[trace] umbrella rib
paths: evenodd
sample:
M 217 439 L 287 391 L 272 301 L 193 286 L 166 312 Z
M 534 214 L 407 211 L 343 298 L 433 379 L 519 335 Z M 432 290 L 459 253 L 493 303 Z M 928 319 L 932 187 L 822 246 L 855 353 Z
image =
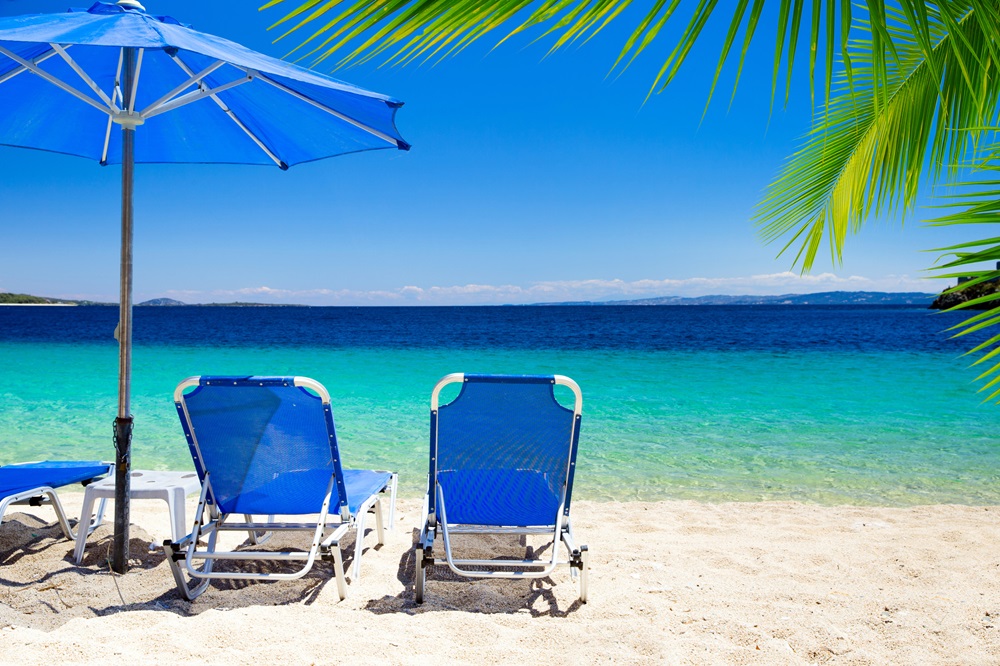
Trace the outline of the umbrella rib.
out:
M 181 84 L 148 106 L 139 114 L 144 116 L 161 105 L 171 100 L 177 95 L 195 83 L 200 83 L 202 79 L 226 63 L 222 59 L 217 61 L 197 74 L 194 74 Z
M 225 102 L 220 99 L 214 92 L 214 88 L 208 95 L 226 115 L 281 169 L 287 169 L 288 165 L 274 154 L 254 132 L 250 130 L 228 106 Z M 171 59 L 184 71 L 190 76 L 194 75 L 194 71 L 176 55 L 171 55 Z M 198 85 L 203 86 L 205 82 L 202 82 Z M 253 77 L 248 74 L 248 80 Z M 237 81 L 244 82 L 242 79 Z
M 398 140 L 343 113 L 335 110 L 265 75 L 258 72 L 257 75 L 259 79 L 298 99 L 307 103 L 385 141 L 398 148 L 401 147 Z
M 124 57 L 124 49 L 119 49 L 119 56 L 115 76 L 112 95 L 112 100 L 115 101 L 120 97 L 120 89 L 119 85 Z M 107 160 L 111 133 L 113 126 L 113 118 L 109 116 L 106 129 L 101 159 L 99 163 L 106 166 Z
M 5 48 L 0 45 L 0 52 L 14 60 L 33 73 L 100 111 L 110 115 L 114 111 L 109 107 L 103 106 L 92 98 L 70 85 L 65 83 L 37 66 Z
M 97 84 L 67 52 L 61 45 L 54 43 L 49 44 L 59 55 L 78 75 L 105 103 L 110 109 L 117 110 L 114 104 L 112 104 L 111 100 Z
M 130 92 L 128 114 L 132 115 L 134 112 L 135 101 L 137 96 L 137 91 L 145 48 L 139 48 L 138 50 L 136 68 L 132 80 L 132 88 Z
M 101 158 L 98 163 L 106 166 L 110 141 L 110 137 L 113 124 L 113 119 L 109 115 L 107 123 Z
M 0 84 L 1 84 L 26 71 L 31 71 L 26 67 L 20 64 L 20 66 L 0 76 Z M 56 50 L 49 50 L 31 60 L 33 64 L 37 65 L 46 60 L 57 55 Z
M 214 96 L 218 93 L 249 82 L 253 80 L 252 75 L 247 76 L 213 88 L 204 87 L 167 102 L 158 106 L 152 105 L 139 113 L 143 120 L 194 102 L 207 96 Z

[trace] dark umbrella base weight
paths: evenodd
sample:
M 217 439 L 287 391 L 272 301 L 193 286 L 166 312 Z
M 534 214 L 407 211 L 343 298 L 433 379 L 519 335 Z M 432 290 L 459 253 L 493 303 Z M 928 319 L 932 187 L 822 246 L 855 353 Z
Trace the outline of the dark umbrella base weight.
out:
M 113 552 L 111 566 L 113 571 L 120 573 L 126 573 L 128 568 L 129 552 L 128 526 L 130 521 L 129 503 L 126 499 L 130 496 L 131 442 L 133 427 L 133 417 L 115 419 L 114 432 L 116 455 L 116 462 L 115 467 L 116 483 L 115 523 Z

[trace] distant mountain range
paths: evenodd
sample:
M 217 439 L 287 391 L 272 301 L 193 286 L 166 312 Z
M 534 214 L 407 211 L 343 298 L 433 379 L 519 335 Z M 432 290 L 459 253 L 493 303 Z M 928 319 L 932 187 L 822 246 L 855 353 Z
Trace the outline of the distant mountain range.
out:
M 197 304 L 188 304 L 174 299 L 166 298 L 159 298 L 149 300 L 136 304 L 136 306 L 162 306 L 173 307 L 177 306 L 196 307 L 311 307 L 311 306 L 296 304 L 280 304 L 241 302 Z
M 536 305 L 583 305 L 606 306 L 665 306 L 734 305 L 912 305 L 929 306 L 937 295 L 932 293 L 912 292 L 899 292 L 832 291 L 808 294 L 762 295 L 713 295 L 697 297 L 670 296 L 629 300 L 604 301 L 598 302 L 591 301 L 550 303 L 540 303 Z
M 166 298 L 158 298 L 149 300 L 136 304 L 138 306 L 184 306 L 188 304 L 174 299 Z
M 761 295 L 715 295 L 696 297 L 669 296 L 629 300 L 603 301 L 583 301 L 531 304 L 539 306 L 688 306 L 711 305 L 912 305 L 929 307 L 938 294 L 915 292 L 899 292 L 832 291 L 809 294 Z M 0 305 L 118 305 L 115 303 L 103 303 L 91 301 L 78 301 L 0 292 Z M 304 305 L 238 302 L 201 304 L 188 304 L 171 298 L 158 298 L 141 302 L 135 306 L 174 307 L 178 306 L 199 307 L 309 307 Z

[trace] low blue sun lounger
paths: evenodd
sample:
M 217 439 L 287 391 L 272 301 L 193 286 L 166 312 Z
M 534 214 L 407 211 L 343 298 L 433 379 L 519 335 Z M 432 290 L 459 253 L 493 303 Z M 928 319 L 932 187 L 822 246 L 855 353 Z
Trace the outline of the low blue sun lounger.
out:
M 104 477 L 112 472 L 112 463 L 93 461 L 44 461 L 0 466 L 0 522 L 9 505 L 28 504 L 34 506 L 49 504 L 53 507 L 62 530 L 68 539 L 75 540 L 77 535 L 71 527 L 67 516 L 57 494 L 55 489 L 77 483 L 86 484 Z M 88 533 L 98 526 L 103 518 L 104 502 L 100 503 L 96 518 L 86 526 Z
M 582 396 L 577 383 L 565 376 L 472 375 L 459 373 L 446 376 L 433 389 L 431 402 L 429 483 L 424 508 L 424 522 L 415 551 L 415 596 L 418 603 L 423 600 L 427 568 L 445 563 L 453 573 L 466 577 L 539 578 L 547 576 L 559 565 L 570 565 L 572 577 L 580 579 L 580 601 L 587 602 L 589 553 L 586 546 L 575 546 L 570 521 L 570 505 L 582 411 Z M 549 559 L 459 559 L 453 555 L 451 536 L 469 534 L 551 535 Z M 556 400 L 555 386 L 566 386 L 574 396 L 574 409 L 567 409 Z M 458 396 L 448 404 L 439 405 L 441 390 L 453 383 L 462 384 Z M 445 558 L 434 558 L 433 545 L 440 532 Z M 560 559 L 560 541 L 566 548 L 568 559 Z
M 345 599 L 347 591 L 340 541 L 351 528 L 357 532 L 351 582 L 358 582 L 366 515 L 375 512 L 377 543 L 383 544 L 382 493 L 390 493 L 389 530 L 393 523 L 397 475 L 389 472 L 343 469 L 328 392 L 320 383 L 304 377 L 202 376 L 181 381 L 174 393 L 175 403 L 202 488 L 192 533 L 178 541 L 163 543 L 179 591 L 191 601 L 205 590 L 212 579 L 285 580 L 303 577 L 312 567 L 316 556 L 333 561 L 339 596 Z M 264 542 L 261 533 L 298 530 L 312 533 L 310 548 L 301 551 L 277 552 L 256 550 L 218 551 L 217 538 L 223 531 L 248 531 L 252 544 Z M 217 560 L 236 562 L 265 562 L 302 561 L 302 567 L 292 572 L 215 571 L 213 567 Z M 296 516 L 300 521 L 275 520 L 275 516 Z M 270 516 L 265 522 L 254 521 L 254 515 Z M 233 522 L 232 516 L 243 516 L 243 522 Z

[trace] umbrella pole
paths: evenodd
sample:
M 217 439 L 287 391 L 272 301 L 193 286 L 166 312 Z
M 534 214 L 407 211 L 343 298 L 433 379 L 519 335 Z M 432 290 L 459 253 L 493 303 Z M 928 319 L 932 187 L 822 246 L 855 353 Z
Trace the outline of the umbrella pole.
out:
M 118 331 L 119 351 L 119 389 L 118 414 L 115 423 L 115 447 L 116 451 L 115 478 L 115 520 L 111 567 L 116 573 L 127 573 L 129 557 L 129 529 L 130 517 L 129 506 L 131 467 L 131 443 L 133 424 L 130 405 L 131 380 L 133 243 L 134 126 L 122 124 L 122 205 L 121 230 L 120 311 Z M 123 109 L 130 109 L 135 71 L 135 52 L 133 48 L 124 48 L 123 53 Z

